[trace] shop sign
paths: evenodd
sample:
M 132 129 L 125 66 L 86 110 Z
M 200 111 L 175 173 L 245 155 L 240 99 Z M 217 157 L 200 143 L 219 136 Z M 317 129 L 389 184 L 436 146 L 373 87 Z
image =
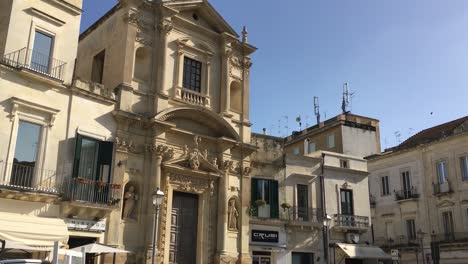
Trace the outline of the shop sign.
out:
M 250 232 L 252 232 L 251 236 L 252 242 L 275 243 L 278 243 L 279 241 L 279 232 L 277 231 L 254 230 L 253 230 Z
M 105 220 L 98 221 L 84 220 L 80 219 L 76 219 L 67 218 L 65 221 L 69 230 L 83 231 L 90 232 L 105 232 L 106 228 L 106 224 Z
M 392 249 L 391 252 L 392 260 L 399 260 L 399 251 L 396 249 Z

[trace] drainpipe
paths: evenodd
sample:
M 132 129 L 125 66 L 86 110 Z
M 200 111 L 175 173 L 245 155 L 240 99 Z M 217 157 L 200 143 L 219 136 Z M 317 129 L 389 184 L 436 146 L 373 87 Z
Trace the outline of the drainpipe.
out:
M 326 206 L 325 197 L 324 176 L 324 170 L 325 158 L 326 154 L 322 152 L 321 162 L 320 183 L 320 191 L 321 199 L 322 215 L 323 223 L 326 223 L 327 219 Z M 323 233 L 323 237 L 324 257 L 326 261 L 325 263 L 330 264 L 329 249 L 329 229 L 328 225 L 323 224 L 323 228 L 322 229 Z

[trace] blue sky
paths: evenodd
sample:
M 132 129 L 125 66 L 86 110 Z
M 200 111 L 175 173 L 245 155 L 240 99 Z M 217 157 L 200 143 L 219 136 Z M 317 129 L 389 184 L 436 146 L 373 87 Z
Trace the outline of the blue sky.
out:
M 316 124 L 313 109 L 313 96 L 319 96 L 322 119 L 340 114 L 342 86 L 347 80 L 353 93 L 352 113 L 378 118 L 381 122 L 382 147 L 390 147 L 398 142 L 395 132 L 400 131 L 400 141 L 422 129 L 467 115 L 468 89 L 468 11 L 468 0 L 441 1 L 437 0 L 389 0 L 385 1 L 367 0 L 296 0 L 292 1 L 276 0 L 261 1 L 243 0 L 211 0 L 212 4 L 239 33 L 243 25 L 247 25 L 249 33 L 249 42 L 259 48 L 253 58 L 254 63 L 251 75 L 251 119 L 255 133 L 267 127 L 267 133 L 275 135 L 286 135 L 286 115 L 289 121 L 289 132 L 299 128 L 294 119 L 300 115 L 303 121 L 303 126 Z M 115 0 L 84 0 L 84 12 L 82 22 L 82 31 L 115 4 Z

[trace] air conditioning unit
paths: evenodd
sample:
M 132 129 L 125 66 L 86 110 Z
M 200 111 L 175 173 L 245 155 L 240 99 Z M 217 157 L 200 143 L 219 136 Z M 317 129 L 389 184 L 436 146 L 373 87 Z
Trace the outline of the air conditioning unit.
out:
M 360 234 L 351 233 L 347 233 L 346 236 L 347 243 L 359 243 L 360 236 L 358 235 Z

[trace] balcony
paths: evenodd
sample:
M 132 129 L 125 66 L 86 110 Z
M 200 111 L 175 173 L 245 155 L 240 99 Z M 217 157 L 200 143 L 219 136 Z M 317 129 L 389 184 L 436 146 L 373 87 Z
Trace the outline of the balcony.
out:
M 402 201 L 407 200 L 418 199 L 420 195 L 417 190 L 416 188 L 412 187 L 411 189 L 407 190 L 403 190 L 395 191 L 395 197 L 396 201 Z
M 19 69 L 26 69 L 57 80 L 64 81 L 63 77 L 66 63 L 53 58 L 34 51 L 34 50 L 24 48 L 17 51 L 7 54 L 5 54 L 1 60 L 1 63 Z
M 443 183 L 433 183 L 433 192 L 435 196 L 439 196 L 447 194 L 452 192 L 451 186 L 449 181 L 447 181 Z
M 377 237 L 374 242 L 374 244 L 378 245 L 379 247 L 386 248 L 399 248 L 412 247 L 416 247 L 420 244 L 419 243 L 416 238 L 411 238 L 409 239 L 405 236 L 400 236 L 397 238 L 387 238 Z
M 333 216 L 334 224 L 333 228 L 345 232 L 349 230 L 366 232 L 368 230 L 369 226 L 369 217 L 365 216 L 349 215 L 334 214 L 336 215 Z
M 60 188 L 61 182 L 55 171 L 41 168 L 36 166 L 34 162 L 8 163 L 0 161 L 0 181 L 1 197 L 26 200 L 41 201 L 55 199 L 60 195 Z
M 436 241 L 442 243 L 468 243 L 468 232 L 453 232 L 449 233 L 433 234 L 432 233 L 431 237 L 433 241 Z
M 114 209 L 118 207 L 121 199 L 121 186 L 117 184 L 113 184 L 99 181 L 94 181 L 82 178 L 67 178 L 63 187 L 63 199 L 79 206 L 97 208 Z
M 210 103 L 209 96 L 203 94 L 192 90 L 180 87 L 176 87 L 176 99 L 177 99 L 190 104 L 202 106 L 209 108 L 210 107 Z
M 298 226 L 323 224 L 322 221 L 323 217 L 322 216 L 322 210 L 317 208 L 309 208 L 293 207 L 288 208 L 281 209 L 280 219 L 287 222 L 291 225 L 298 225 Z

